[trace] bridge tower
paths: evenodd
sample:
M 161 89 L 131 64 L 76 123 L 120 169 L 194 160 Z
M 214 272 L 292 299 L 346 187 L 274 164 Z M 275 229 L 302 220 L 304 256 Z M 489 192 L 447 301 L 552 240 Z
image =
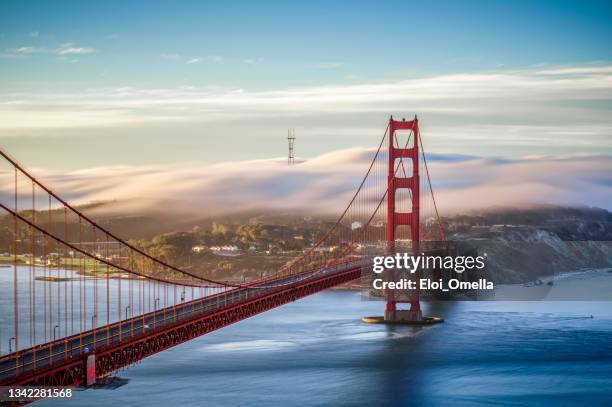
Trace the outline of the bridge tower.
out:
M 419 205 L 420 197 L 419 156 L 419 140 L 420 136 L 417 117 L 409 121 L 404 120 L 398 121 L 391 116 L 389 122 L 388 176 L 387 223 L 387 255 L 395 255 L 396 230 L 400 226 L 409 226 L 412 245 L 411 249 L 413 255 L 419 255 L 420 231 L 420 209 Z M 393 291 L 389 290 L 387 294 L 387 299 L 384 320 L 391 322 L 416 322 L 423 321 L 420 305 L 418 290 L 411 290 L 411 298 L 407 301 L 396 300 Z M 409 190 L 411 198 L 411 212 L 397 212 L 396 207 L 396 193 L 400 188 Z M 412 146 L 405 148 L 395 147 L 396 130 L 408 130 L 412 132 Z M 402 171 L 396 171 L 397 165 L 396 160 L 401 159 L 411 162 L 412 175 L 406 174 L 402 177 Z M 397 310 L 397 304 L 401 302 L 406 302 L 410 304 L 410 310 Z M 390 271 L 388 278 L 393 279 L 393 271 Z
M 386 252 L 386 256 L 396 256 L 397 227 L 406 226 L 410 229 L 411 246 L 409 255 L 416 256 L 421 255 L 420 216 L 420 201 L 421 193 L 420 188 L 419 159 L 422 146 L 417 116 L 412 120 L 394 120 L 391 115 L 388 127 L 389 140 L 388 151 Z M 386 306 L 384 316 L 364 316 L 361 321 L 367 323 L 409 324 L 418 325 L 432 324 L 443 322 L 443 318 L 435 316 L 423 316 L 420 305 L 420 293 L 418 287 L 421 270 L 417 270 L 407 278 L 416 284 L 415 289 L 408 289 L 408 297 L 398 298 L 393 290 L 386 290 Z M 410 212 L 399 212 L 397 202 L 397 190 L 408 190 L 411 199 Z M 399 140 L 396 135 L 397 130 L 406 130 L 411 132 L 411 143 L 407 143 L 404 148 L 394 145 Z M 387 269 L 386 282 L 396 281 L 395 270 Z M 409 303 L 410 309 L 397 309 L 400 303 Z M 405 167 L 404 162 L 409 163 L 409 168 Z M 401 159 L 402 163 L 397 162 Z

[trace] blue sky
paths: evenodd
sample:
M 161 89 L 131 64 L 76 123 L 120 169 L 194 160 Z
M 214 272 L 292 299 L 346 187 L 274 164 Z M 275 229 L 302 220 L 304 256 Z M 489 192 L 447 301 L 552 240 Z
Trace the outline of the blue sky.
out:
M 50 86 L 152 86 L 203 85 L 234 86 L 260 89 L 368 80 L 383 80 L 418 75 L 524 67 L 535 64 L 569 64 L 612 60 L 612 3 L 576 1 L 395 1 L 371 2 L 319 1 L 292 2 L 280 1 L 221 2 L 189 1 L 114 1 L 94 2 L 72 1 L 4 1 L 1 6 L 0 43 L 5 55 L 0 68 L 3 89 L 17 88 L 40 82 Z M 33 52 L 26 58 L 9 60 L 7 56 L 27 47 L 61 51 L 62 44 L 72 44 L 74 53 Z
M 296 154 L 307 159 L 336 149 L 373 146 L 389 115 L 421 117 L 423 134 L 431 152 L 507 157 L 585 153 L 611 155 L 612 122 L 612 3 L 576 1 L 403 1 L 349 2 L 335 1 L 181 2 L 159 1 L 3 1 L 0 5 L 0 145 L 27 165 L 56 169 L 77 169 L 110 164 L 135 165 L 220 162 L 230 160 L 278 157 L 286 154 L 286 128 L 297 128 Z

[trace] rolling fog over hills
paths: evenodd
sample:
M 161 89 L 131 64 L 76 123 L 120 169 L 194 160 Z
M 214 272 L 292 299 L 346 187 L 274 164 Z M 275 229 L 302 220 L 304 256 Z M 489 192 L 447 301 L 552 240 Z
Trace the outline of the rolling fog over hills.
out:
M 195 226 L 208 229 L 213 222 L 234 224 L 247 223 L 302 226 L 307 228 L 315 223 L 325 224 L 334 223 L 338 214 L 312 216 L 311 214 L 299 212 L 261 211 L 245 211 L 229 215 L 209 216 L 192 212 L 172 211 L 172 201 L 168 200 L 158 211 L 148 210 L 138 215 L 131 213 L 122 213 L 129 205 L 129 201 L 117 201 L 99 202 L 78 206 L 78 209 L 124 239 L 149 239 L 160 233 L 189 230 Z M 612 241 L 612 212 L 605 209 L 585 206 L 575 206 L 539 205 L 530 207 L 517 208 L 499 207 L 470 211 L 447 217 L 443 216 L 443 225 L 450 235 L 460 239 L 474 227 L 501 225 L 521 225 L 549 231 L 556 234 L 563 240 L 585 240 Z M 53 220 L 63 222 L 63 214 L 51 212 Z

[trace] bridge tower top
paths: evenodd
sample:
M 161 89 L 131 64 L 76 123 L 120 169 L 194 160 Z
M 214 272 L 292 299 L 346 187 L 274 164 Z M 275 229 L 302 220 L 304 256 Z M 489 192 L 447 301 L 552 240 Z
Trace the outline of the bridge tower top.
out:
M 393 250 L 396 237 L 396 230 L 398 226 L 409 226 L 411 233 L 411 240 L 414 242 L 420 242 L 419 227 L 419 142 L 419 135 L 418 120 L 416 116 L 413 120 L 407 121 L 403 119 L 400 121 L 394 120 L 391 115 L 389 126 L 388 179 L 387 241 L 389 245 L 389 251 Z M 397 189 L 409 189 L 411 196 L 411 212 L 407 213 L 397 212 L 395 198 Z M 396 130 L 410 130 L 412 133 L 412 147 L 402 148 L 394 146 L 397 139 Z M 396 159 L 411 159 L 412 169 L 412 176 L 402 177 L 398 176 L 396 169 Z

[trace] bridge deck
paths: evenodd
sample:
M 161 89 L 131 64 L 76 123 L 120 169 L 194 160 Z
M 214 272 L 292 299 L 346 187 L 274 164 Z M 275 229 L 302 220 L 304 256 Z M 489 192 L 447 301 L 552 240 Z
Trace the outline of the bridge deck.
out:
M 162 350 L 211 331 L 294 300 L 358 278 L 366 261 L 336 265 L 323 270 L 307 272 L 264 282 L 258 287 L 238 288 L 187 302 L 173 307 L 166 308 L 82 333 L 13 353 L 0 359 L 0 384 L 77 385 L 84 381 L 86 357 L 91 353 L 96 354 L 96 374 L 101 376 Z

